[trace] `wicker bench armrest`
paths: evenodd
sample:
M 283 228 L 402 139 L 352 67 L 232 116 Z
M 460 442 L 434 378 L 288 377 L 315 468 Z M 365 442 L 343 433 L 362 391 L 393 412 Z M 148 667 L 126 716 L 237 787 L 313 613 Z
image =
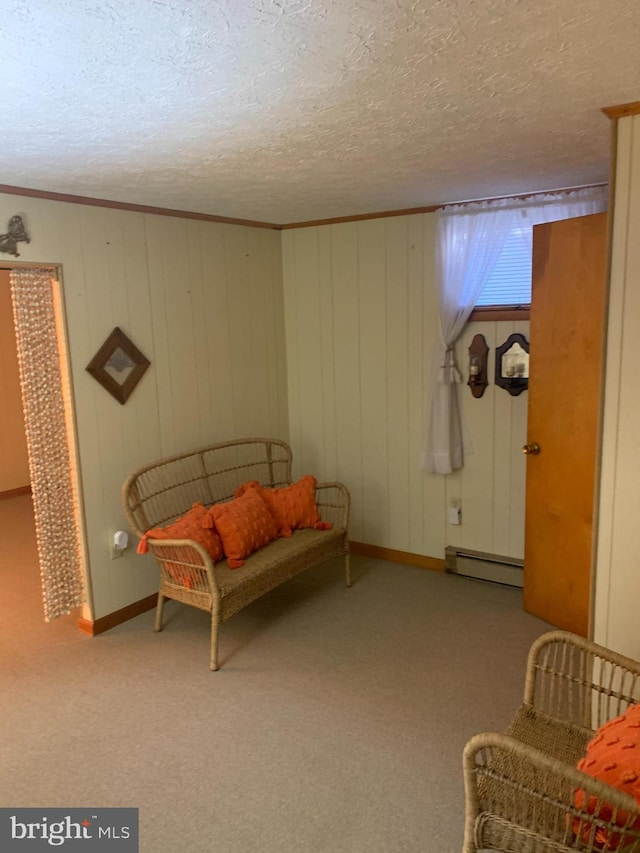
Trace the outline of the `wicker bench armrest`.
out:
M 622 714 L 628 706 L 640 702 L 640 663 L 576 635 L 562 631 L 552 631 L 541 636 L 533 644 L 529 653 L 525 686 L 524 701 L 540 712 L 595 731 L 603 722 Z
M 187 588 L 191 590 L 210 594 L 215 598 L 219 597 L 219 591 L 215 579 L 211 557 L 201 545 L 193 540 L 179 539 L 174 540 L 148 538 L 149 549 L 159 564 L 162 579 L 169 583 Z
M 482 836 L 483 827 L 490 827 L 492 849 L 512 849 L 506 840 L 495 839 L 495 835 L 503 825 L 510 834 L 514 832 L 549 839 L 549 846 L 544 849 L 563 850 L 567 848 L 594 851 L 640 850 L 640 806 L 632 797 L 596 779 L 505 734 L 486 733 L 473 736 L 464 749 L 463 765 L 466 805 L 465 832 L 465 851 L 489 846 Z M 531 850 L 543 849 L 531 845 Z
M 317 483 L 315 492 L 317 506 L 322 520 L 332 523 L 334 529 L 341 530 L 348 528 L 350 505 L 350 494 L 345 485 L 339 482 Z

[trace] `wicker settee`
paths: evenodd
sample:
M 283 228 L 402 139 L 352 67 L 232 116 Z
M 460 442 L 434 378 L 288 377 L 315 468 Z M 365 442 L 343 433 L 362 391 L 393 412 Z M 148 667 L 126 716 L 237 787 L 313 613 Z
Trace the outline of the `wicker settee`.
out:
M 148 544 L 160 567 L 160 581 L 155 626 L 156 631 L 161 631 L 164 600 L 169 598 L 209 612 L 211 616 L 210 669 L 218 670 L 218 636 L 221 623 L 261 596 L 300 572 L 336 557 L 344 556 L 347 587 L 351 585 L 347 528 L 350 503 L 349 491 L 340 483 L 321 483 L 316 488 L 316 503 L 322 519 L 333 526 L 330 530 L 303 529 L 294 531 L 292 537 L 276 539 L 248 557 L 242 568 L 230 570 L 224 559 L 214 563 L 201 545 L 191 540 L 148 539 Z M 207 506 L 232 499 L 237 488 L 247 481 L 256 480 L 264 486 L 281 487 L 291 484 L 291 450 L 285 442 L 273 439 L 255 438 L 224 442 L 163 459 L 139 469 L 127 479 L 123 487 L 124 508 L 133 530 L 140 537 L 153 528 L 165 526 L 188 511 L 195 501 Z
M 631 741 L 616 737 L 612 727 L 625 725 L 640 701 L 640 663 L 567 632 L 555 631 L 539 637 L 529 652 L 524 701 L 506 732 L 475 735 L 466 745 L 463 758 L 466 801 L 464 853 L 475 853 L 479 850 L 506 851 L 510 853 L 568 853 L 572 851 L 640 851 L 640 807 L 635 797 L 576 768 L 590 741 L 592 749 L 605 742 L 623 750 L 632 744 L 630 752 L 640 753 L 640 726 L 636 717 Z M 605 729 L 609 734 L 593 739 L 597 729 L 613 719 Z

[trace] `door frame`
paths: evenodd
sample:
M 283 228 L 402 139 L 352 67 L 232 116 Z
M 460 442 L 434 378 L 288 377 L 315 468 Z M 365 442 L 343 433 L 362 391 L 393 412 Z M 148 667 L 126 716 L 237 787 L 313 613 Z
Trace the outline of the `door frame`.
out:
M 47 425 L 31 417 L 25 400 L 31 391 L 30 385 L 21 381 L 21 391 L 30 468 L 46 452 L 47 460 L 61 472 L 61 476 L 68 476 L 70 489 L 66 490 L 64 500 L 64 510 L 75 523 L 68 525 L 74 540 L 70 545 L 77 556 L 83 591 L 82 617 L 91 620 L 93 608 L 83 500 L 82 495 L 75 412 L 63 291 L 63 264 L 46 262 L 37 263 L 1 259 L 0 269 L 9 272 L 22 269 L 36 269 L 51 273 L 53 300 L 45 308 L 48 318 L 55 327 L 55 340 L 52 344 L 52 349 L 57 350 L 56 367 L 51 374 L 56 383 L 53 393 L 61 397 L 64 405 L 65 443 L 52 439 Z M 52 510 L 47 502 L 40 500 L 36 491 L 32 496 L 38 543 L 38 558 L 42 572 L 44 556 L 47 552 L 46 529 L 56 523 Z M 16 311 L 15 298 L 12 292 L 16 338 L 20 359 L 35 367 L 38 359 L 32 351 L 20 349 L 19 325 L 21 321 Z M 66 494 L 72 496 L 66 500 Z

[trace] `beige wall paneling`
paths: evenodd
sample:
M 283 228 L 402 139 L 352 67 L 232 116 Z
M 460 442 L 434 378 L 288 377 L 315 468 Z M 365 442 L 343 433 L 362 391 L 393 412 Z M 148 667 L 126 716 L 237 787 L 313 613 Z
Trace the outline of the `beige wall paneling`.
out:
M 354 540 L 431 556 L 443 556 L 444 478 L 426 474 L 419 469 L 424 437 L 426 353 L 430 355 L 437 326 L 435 294 L 424 278 L 433 274 L 433 216 L 417 215 L 284 231 L 282 236 L 286 304 L 291 428 L 294 447 L 298 435 L 304 446 L 303 462 L 320 476 L 343 480 L 351 489 L 353 504 L 351 535 Z M 301 388 L 305 370 L 316 376 L 322 390 L 321 401 Z
M 637 378 L 637 330 L 640 323 L 640 243 L 635 236 L 640 232 L 640 116 L 619 119 L 611 264 L 611 284 L 609 306 L 602 453 L 602 466 L 598 524 L 598 543 L 596 563 L 594 617 L 595 640 L 640 660 L 640 638 L 637 603 L 640 596 L 640 574 L 638 570 L 638 543 L 637 528 L 640 515 L 640 492 L 638 488 L 640 401 L 640 385 Z
M 227 298 L 229 310 L 230 342 L 231 349 L 232 401 L 234 412 L 235 429 L 239 437 L 257 436 L 260 431 L 258 424 L 259 419 L 255 397 L 254 368 L 257 353 L 256 344 L 252 337 L 252 308 L 251 304 L 248 259 L 249 245 L 247 230 L 243 228 L 233 228 L 229 226 L 225 231 L 225 259 L 228 285 L 227 290 Z
M 198 227 L 202 272 L 200 279 L 201 293 L 200 316 L 195 318 L 196 331 L 201 337 L 196 356 L 199 374 L 201 374 L 200 391 L 200 402 L 203 420 L 209 426 L 204 430 L 208 435 L 201 443 L 229 440 L 238 435 L 233 400 L 232 345 L 234 330 L 230 321 L 225 252 L 225 233 L 223 227 L 211 228 L 209 222 L 199 222 Z
M 528 391 L 511 399 L 511 408 L 510 452 L 508 464 L 510 474 L 509 487 L 508 551 L 500 550 L 507 541 L 507 537 L 500 539 L 505 534 L 502 525 L 496 528 L 496 552 L 519 558 L 524 558 L 524 532 L 526 481 L 526 458 L 522 451 L 522 446 L 527 442 L 527 429 Z M 520 321 L 513 324 L 513 333 L 519 333 L 530 339 L 530 321 Z
M 420 467 L 424 447 L 430 390 L 433 379 L 432 364 L 436 342 L 440 340 L 438 305 L 435 283 L 435 245 L 437 217 L 433 214 L 411 216 L 411 266 L 409 294 L 410 317 L 409 322 L 410 356 L 409 362 L 411 413 L 410 465 L 411 541 L 422 546 L 418 552 L 413 544 L 408 550 L 439 558 L 444 558 L 445 538 L 445 500 L 446 478 L 441 475 L 423 472 Z M 422 257 L 420 264 L 416 255 L 420 247 Z M 420 352 L 421 356 L 419 367 L 416 361 Z M 418 224 L 421 232 L 420 238 L 417 232 Z
M 0 271 L 0 399 L 2 403 L 2 415 L 0 419 L 0 492 L 28 487 L 30 479 L 20 382 L 9 275 L 7 271 Z
M 300 413 L 304 413 L 304 420 L 299 419 L 296 439 L 295 456 L 297 474 L 312 473 L 322 479 L 326 479 L 324 453 L 325 442 L 324 437 L 325 426 L 323 382 L 323 337 L 327 335 L 323 328 L 321 308 L 323 300 L 331 297 L 331 291 L 325 295 L 322 288 L 327 286 L 327 281 L 321 281 L 319 250 L 319 229 L 302 229 L 294 244 L 294 262 L 296 273 L 295 323 L 298 343 L 296 371 Z
M 84 369 L 106 336 L 100 337 L 101 330 L 95 328 L 103 310 L 104 301 L 109 299 L 108 253 L 109 229 L 103 221 L 97 227 L 95 217 L 91 217 L 96 233 L 103 234 L 103 240 L 85 239 L 90 230 L 84 208 L 70 204 L 26 198 L 12 199 L 0 195 L 0 205 L 10 207 L 12 201 L 20 204 L 31 240 L 27 247 L 22 243 L 20 260 L 62 263 L 62 285 L 71 368 L 83 508 L 84 538 L 89 566 L 91 598 L 84 607 L 84 616 L 89 619 L 102 602 L 106 612 L 114 595 L 113 584 L 114 579 L 108 559 L 109 529 L 122 516 L 119 506 L 109 505 L 106 495 L 107 485 L 103 483 L 104 464 L 102 460 L 104 433 L 100 394 L 107 394 Z M 102 571 L 93 574 L 90 567 L 94 564 L 102 566 Z M 136 577 L 132 582 L 133 591 L 141 581 Z M 91 308 L 97 297 L 97 308 Z
M 335 306 L 340 297 L 334 289 L 331 247 L 333 232 L 330 227 L 317 228 L 319 276 L 319 310 L 321 334 L 322 413 L 323 437 L 324 444 L 322 453 L 323 461 L 321 472 L 322 479 L 328 482 L 340 480 L 338 465 L 338 451 L 336 387 L 335 320 Z
M 425 437 L 427 380 L 429 376 L 428 360 L 433 348 L 428 331 L 427 314 L 430 318 L 434 336 L 439 333 L 434 291 L 428 287 L 427 282 L 433 266 L 433 231 L 435 220 L 434 216 L 413 215 L 406 218 L 407 232 L 407 281 L 406 296 L 407 304 L 406 323 L 404 331 L 395 311 L 395 320 L 390 326 L 391 351 L 395 351 L 399 344 L 397 337 L 406 338 L 407 411 L 407 492 L 405 501 L 407 517 L 406 545 L 398 538 L 394 539 L 398 544 L 393 547 L 413 553 L 437 557 L 442 557 L 444 545 L 442 537 L 443 515 L 441 498 L 436 515 L 430 506 L 428 484 L 433 483 L 443 486 L 442 478 L 427 474 L 421 468 Z M 392 535 L 399 538 L 400 528 L 395 520 L 391 524 Z M 397 501 L 400 482 L 396 474 L 395 485 Z M 393 299 L 393 289 L 389 288 L 389 299 Z
M 261 435 L 287 440 L 289 436 L 286 393 L 286 353 L 284 331 L 284 299 L 282 283 L 282 269 L 280 245 L 280 236 L 267 229 L 247 229 L 250 247 L 249 256 L 249 276 L 251 291 L 252 320 L 255 333 L 255 358 L 259 364 L 253 378 L 258 385 L 263 402 L 258 409 L 260 416 L 258 424 Z
M 387 451 L 390 428 L 396 434 L 395 424 L 390 424 L 387 391 L 387 356 L 388 352 L 387 331 L 387 265 L 386 222 L 383 218 L 358 223 L 358 291 L 360 336 L 360 446 L 362 458 L 362 487 L 361 498 L 363 514 L 360 541 L 383 546 L 389 541 L 389 495 Z
M 362 484 L 363 480 L 361 441 L 362 419 L 360 385 L 361 370 L 360 329 L 358 223 L 348 223 L 320 227 L 330 228 L 331 242 L 330 246 L 333 290 L 334 327 L 336 440 L 338 467 L 338 478 L 349 487 L 352 497 L 352 510 L 350 530 L 351 538 L 362 542 L 364 524 Z M 305 343 L 299 338 L 299 344 Z
M 466 382 L 468 378 L 468 348 L 475 334 L 480 333 L 484 335 L 490 348 L 489 372 L 491 372 L 491 357 L 495 349 L 496 323 L 472 323 L 467 325 L 455 346 L 456 360 L 463 380 L 458 389 L 464 429 L 471 443 L 472 452 L 464 455 L 464 467 L 447 476 L 447 500 L 457 497 L 461 500 L 462 514 L 462 523 L 458 526 L 447 524 L 446 535 L 446 545 L 492 552 L 494 509 L 492 500 L 494 472 L 494 438 L 496 401 L 496 391 L 492 381 L 480 399 L 473 398 Z
M 0 217 L 22 214 L 33 242 L 20 245 L 21 261 L 63 264 L 64 300 L 71 362 L 86 533 L 93 597 L 92 618 L 99 618 L 146 596 L 157 590 L 157 572 L 152 560 L 135 555 L 135 543 L 120 559 L 110 560 L 109 547 L 113 531 L 126 526 L 119 499 L 122 482 L 133 469 L 160 456 L 256 430 L 270 432 L 273 423 L 287 424 L 283 323 L 276 310 L 266 315 L 263 302 L 252 298 L 270 291 L 281 306 L 280 235 L 273 230 L 252 241 L 256 229 L 0 194 Z M 89 360 L 115 325 L 120 326 L 151 361 L 151 366 L 125 406 L 121 406 L 84 370 Z M 276 370 L 264 367 L 275 354 Z M 258 318 L 267 327 L 263 333 L 257 328 Z
M 251 248 L 249 229 L 235 226 L 225 226 L 225 261 L 227 277 L 227 302 L 229 311 L 232 388 L 235 428 L 238 437 L 256 436 L 262 433 L 264 421 L 260 407 L 265 405 L 265 397 L 259 379 L 263 374 L 266 352 L 260 350 L 254 332 L 257 314 L 261 307 L 252 303 L 252 289 L 249 263 Z
M 285 284 L 285 308 L 287 339 L 287 369 L 290 399 L 289 414 L 291 438 L 294 455 L 294 477 L 310 473 L 324 481 L 334 481 L 338 476 L 338 433 L 336 391 L 339 344 L 336 340 L 336 328 L 334 298 L 341 299 L 334 290 L 332 254 L 333 229 L 329 227 L 302 229 L 296 234 L 290 231 L 283 232 L 283 276 Z
M 194 332 L 194 301 L 197 301 L 198 283 L 192 280 L 199 271 L 192 263 L 189 246 L 190 221 L 166 217 L 148 216 L 146 225 L 150 290 L 150 307 L 154 338 L 154 357 L 148 356 L 157 369 L 159 422 L 163 457 L 201 445 L 201 425 L 196 373 L 199 367 L 196 357 L 196 336 Z
M 495 350 L 512 332 L 520 332 L 528 338 L 529 322 L 498 321 L 494 322 L 473 322 L 468 325 L 456 345 L 456 357 L 463 379 L 461 391 L 463 417 L 474 451 L 465 457 L 464 468 L 447 477 L 447 501 L 456 496 L 462 500 L 462 525 L 447 525 L 446 538 L 447 545 L 522 559 L 524 554 L 524 514 L 525 472 L 524 459 L 521 449 L 526 437 L 527 392 L 514 397 L 494 384 Z M 468 378 L 468 348 L 475 334 L 483 334 L 489 347 L 488 376 L 490 383 L 481 399 L 474 399 L 466 383 Z
M 151 366 L 124 407 L 83 369 L 114 328 L 118 325 L 153 363 L 147 279 L 143 216 L 122 211 L 99 208 L 88 210 L 70 205 L 69 214 L 80 218 L 83 274 L 86 290 L 84 322 L 89 334 L 75 382 L 80 456 L 82 463 L 82 480 L 86 517 L 87 544 L 91 571 L 95 616 L 99 617 L 150 593 L 151 574 L 145 564 L 149 561 L 136 560 L 135 545 L 117 561 L 110 558 L 113 535 L 117 529 L 127 529 L 127 524 L 119 499 L 114 499 L 136 459 L 146 460 L 161 452 L 157 429 L 149 417 L 149 409 L 157 411 L 157 399 Z M 68 316 L 68 335 L 73 338 L 80 320 Z M 64 281 L 73 282 L 73 271 L 63 264 Z M 135 299 L 142 289 L 142 304 Z
M 385 426 L 386 431 L 387 495 L 388 531 L 386 541 L 379 543 L 392 549 L 407 550 L 410 539 L 410 470 L 420 458 L 419 454 L 413 456 L 410 447 L 409 372 L 409 283 L 411 246 L 410 241 L 410 217 L 398 217 L 385 220 L 385 287 L 386 337 L 388 341 L 384 371 L 386 375 Z
M 296 237 L 294 231 L 285 231 L 281 233 L 282 247 L 282 258 L 285 330 L 287 362 L 287 389 L 289 433 L 293 455 L 293 475 L 295 479 L 300 474 L 300 465 L 304 465 L 304 460 L 299 458 L 301 454 L 300 443 L 302 426 L 299 388 L 300 384 L 300 375 L 298 355 L 299 341 L 296 319 L 297 313 L 297 276 L 295 262 Z

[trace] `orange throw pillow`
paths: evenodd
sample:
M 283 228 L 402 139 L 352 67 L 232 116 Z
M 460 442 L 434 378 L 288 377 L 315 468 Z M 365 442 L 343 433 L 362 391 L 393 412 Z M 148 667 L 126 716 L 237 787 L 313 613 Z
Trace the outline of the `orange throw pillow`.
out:
M 227 557 L 227 563 L 230 568 L 238 568 L 244 564 L 244 558 L 278 537 L 278 529 L 264 502 L 255 489 L 248 489 L 245 493 L 231 501 L 211 506 L 209 512 L 213 519 Z
M 636 799 L 640 806 L 640 705 L 635 705 L 628 708 L 623 715 L 607 722 L 599 728 L 594 737 L 588 744 L 585 757 L 581 759 L 577 766 L 579 770 L 616 788 Z M 602 850 L 618 849 L 622 833 L 609 833 L 603 829 L 596 829 L 595 842 Z M 575 795 L 575 806 L 592 814 L 596 811 L 597 801 L 593 798 L 585 804 L 585 792 L 579 788 Z M 611 820 L 613 810 L 611 806 L 605 803 L 599 807 L 598 817 L 607 821 Z M 628 814 L 620 811 L 617 816 L 617 822 L 620 826 L 628 820 Z M 574 832 L 580 832 L 580 822 L 577 817 L 574 821 Z M 633 830 L 640 829 L 640 818 L 632 823 Z M 588 835 L 592 828 L 583 827 L 583 831 Z
M 223 558 L 224 554 L 221 541 L 207 509 L 200 503 L 194 503 L 192 508 L 184 515 L 164 528 L 154 528 L 146 532 L 138 544 L 137 552 L 143 554 L 148 552 L 148 539 L 191 539 L 199 543 L 207 552 L 215 562 Z
M 146 532 L 138 544 L 137 553 L 143 554 L 148 552 L 148 539 L 187 539 L 194 540 L 203 547 L 215 562 L 222 559 L 224 555 L 221 541 L 209 512 L 201 503 L 194 503 L 193 507 L 184 515 L 164 528 L 154 528 Z M 187 567 L 182 567 L 177 564 L 165 564 L 172 577 L 183 585 L 191 589 L 191 581 Z
M 305 475 L 298 482 L 288 486 L 279 488 L 264 487 L 256 481 L 251 481 L 240 486 L 235 495 L 246 493 L 250 489 L 258 492 L 266 504 L 277 525 L 280 536 L 287 537 L 292 535 L 294 529 L 311 528 L 322 530 L 331 529 L 332 525 L 321 520 L 315 500 L 316 478 L 311 475 Z

